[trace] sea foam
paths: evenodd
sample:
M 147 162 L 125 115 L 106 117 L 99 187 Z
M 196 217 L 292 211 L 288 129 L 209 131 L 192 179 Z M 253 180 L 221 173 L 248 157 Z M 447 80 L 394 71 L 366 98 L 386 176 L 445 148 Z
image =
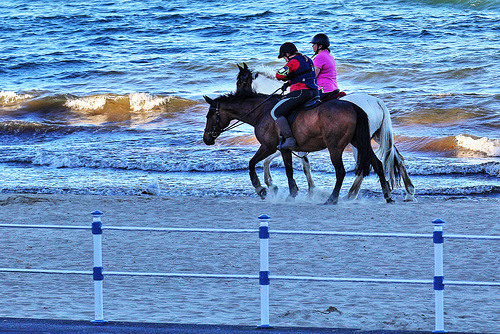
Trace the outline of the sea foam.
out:
M 103 108 L 106 103 L 106 96 L 100 95 L 92 96 L 80 98 L 68 99 L 64 105 L 69 108 L 73 110 L 82 111 L 99 110 Z
M 496 157 L 500 156 L 500 139 L 490 139 L 486 137 L 481 138 L 468 136 L 464 135 L 458 135 L 456 138 L 457 145 L 463 148 L 470 150 L 484 153 L 488 156 L 492 157 Z
M 146 93 L 133 93 L 129 95 L 130 106 L 132 111 L 149 111 L 154 109 L 170 101 L 171 97 L 156 97 Z
M 132 93 L 127 95 L 97 95 L 85 97 L 80 97 L 68 99 L 65 104 L 66 107 L 76 111 L 94 111 L 103 110 L 106 106 L 106 104 L 115 104 L 117 103 L 131 109 L 129 110 L 134 112 L 145 111 L 150 111 L 162 106 L 171 100 L 171 96 L 163 97 L 158 97 L 145 93 Z
M 14 92 L 10 91 L 6 91 L 2 90 L 1 92 L 0 90 L 0 105 L 6 105 L 15 104 L 23 101 L 29 99 L 33 98 L 33 95 L 27 94 L 18 94 Z

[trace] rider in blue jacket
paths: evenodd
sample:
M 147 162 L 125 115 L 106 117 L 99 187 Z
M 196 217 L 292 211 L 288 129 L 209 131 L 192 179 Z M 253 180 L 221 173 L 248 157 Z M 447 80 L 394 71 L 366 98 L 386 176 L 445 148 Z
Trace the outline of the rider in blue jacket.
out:
M 284 90 L 290 85 L 290 93 L 284 96 L 274 107 L 271 111 L 271 115 L 276 122 L 281 132 L 285 137 L 286 141 L 277 148 L 280 149 L 290 149 L 297 145 L 286 116 L 309 100 L 318 95 L 318 87 L 316 81 L 316 75 L 313 61 L 306 56 L 298 52 L 297 47 L 292 43 L 288 42 L 281 45 L 278 58 L 284 58 L 288 63 L 276 73 L 276 79 L 286 81 L 283 87 Z

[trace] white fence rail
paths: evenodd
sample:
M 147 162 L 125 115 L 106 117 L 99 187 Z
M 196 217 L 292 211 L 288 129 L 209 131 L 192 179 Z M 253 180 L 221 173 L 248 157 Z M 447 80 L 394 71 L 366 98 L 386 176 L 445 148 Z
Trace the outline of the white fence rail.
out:
M 260 224 L 259 229 L 224 229 L 202 228 L 164 228 L 103 226 L 101 219 L 102 213 L 94 210 L 92 226 L 31 225 L 21 224 L 0 224 L 4 228 L 91 230 L 93 235 L 94 251 L 94 266 L 92 271 L 8 268 L 0 268 L 0 272 L 15 273 L 62 274 L 92 275 L 94 283 L 95 318 L 91 322 L 98 323 L 105 322 L 103 312 L 103 283 L 104 276 L 184 277 L 199 278 L 230 279 L 258 279 L 261 290 L 261 321 L 260 328 L 271 328 L 269 317 L 270 283 L 274 280 L 293 280 L 335 282 L 400 284 L 433 284 L 435 293 L 435 333 L 445 333 L 444 324 L 444 289 L 446 285 L 453 286 L 493 286 L 500 287 L 500 282 L 448 281 L 444 279 L 443 266 L 443 244 L 445 239 L 494 240 L 500 240 L 500 236 L 458 235 L 444 235 L 443 230 L 444 222 L 438 219 L 433 221 L 434 227 L 434 234 L 382 233 L 356 232 L 271 230 L 269 226 L 270 216 L 262 215 L 258 217 Z M 313 235 L 353 237 L 432 239 L 434 244 L 434 277 L 430 279 L 392 279 L 345 277 L 326 277 L 271 275 L 269 269 L 269 240 L 271 234 L 306 235 Z M 200 233 L 235 233 L 258 234 L 260 241 L 260 270 L 258 274 L 252 275 L 230 274 L 178 273 L 126 272 L 104 270 L 102 260 L 102 236 L 103 230 L 138 231 Z

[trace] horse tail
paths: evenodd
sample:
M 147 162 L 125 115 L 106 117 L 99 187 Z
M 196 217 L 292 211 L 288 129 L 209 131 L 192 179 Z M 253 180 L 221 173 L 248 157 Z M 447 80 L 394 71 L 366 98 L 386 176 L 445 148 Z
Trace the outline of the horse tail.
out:
M 389 110 L 388 109 L 383 101 L 377 98 L 377 103 L 383 111 L 383 120 L 379 132 L 379 147 L 376 152 L 377 155 L 382 162 L 384 170 L 386 173 L 388 181 L 392 188 L 393 188 L 401 183 L 401 162 L 394 144 L 394 138 L 392 128 L 392 124 Z
M 370 174 L 371 165 L 376 163 L 377 158 L 371 146 L 371 142 L 369 124 L 368 118 L 365 112 L 359 107 L 355 103 L 350 103 L 356 112 L 357 116 L 357 120 L 355 132 L 355 139 L 358 144 L 357 151 L 358 151 L 357 164 L 355 170 L 355 175 L 361 175 L 366 176 Z

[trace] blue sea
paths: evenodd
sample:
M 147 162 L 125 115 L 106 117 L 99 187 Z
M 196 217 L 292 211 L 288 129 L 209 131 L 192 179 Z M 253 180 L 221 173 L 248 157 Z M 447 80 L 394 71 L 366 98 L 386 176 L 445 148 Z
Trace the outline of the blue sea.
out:
M 0 8 L 0 191 L 6 193 L 60 193 L 122 195 L 140 195 L 154 188 L 157 195 L 218 196 L 256 196 L 248 176 L 247 163 L 259 147 L 251 127 L 246 125 L 224 133 L 214 146 L 206 146 L 202 140 L 208 106 L 201 96 L 215 97 L 235 90 L 238 64 L 246 63 L 252 70 L 271 73 L 284 64 L 277 58 L 279 46 L 284 42 L 294 42 L 302 53 L 312 56 L 311 37 L 320 32 L 330 35 L 332 53 L 337 61 L 339 86 L 343 91 L 368 93 L 382 99 L 391 111 L 396 144 L 403 155 L 418 196 L 500 196 L 500 1 L 496 0 L 290 1 L 203 1 L 169 0 L 119 1 L 1 0 Z M 335 179 L 334 170 L 325 151 L 309 155 L 316 184 L 330 191 Z M 382 198 L 377 178 L 371 174 L 363 184 L 360 196 Z M 283 164 L 276 159 L 273 165 L 273 178 L 285 193 L 287 184 Z M 353 178 L 354 161 L 349 151 L 344 156 L 348 174 L 340 196 L 345 195 Z M 302 194 L 307 186 L 296 158 L 296 179 Z M 397 187 L 394 191 L 396 201 L 403 199 L 403 189 Z M 260 89 L 264 92 L 273 92 L 263 84 Z

